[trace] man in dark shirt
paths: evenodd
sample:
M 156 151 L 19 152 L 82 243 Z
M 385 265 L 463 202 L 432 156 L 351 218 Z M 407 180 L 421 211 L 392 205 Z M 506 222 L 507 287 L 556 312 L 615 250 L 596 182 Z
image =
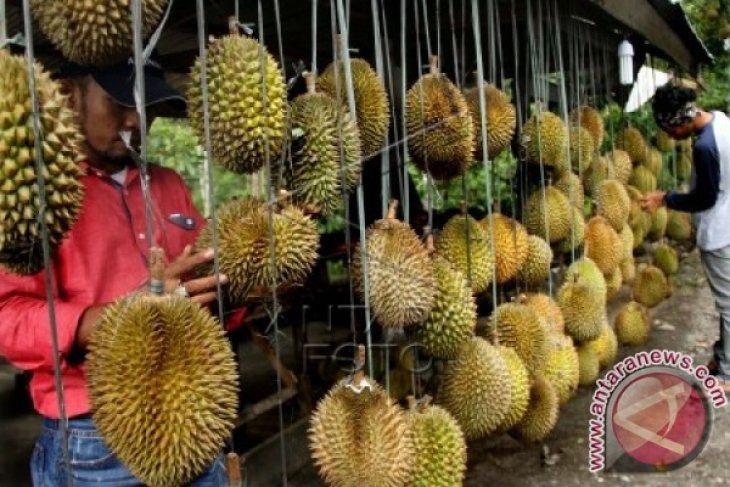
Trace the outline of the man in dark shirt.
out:
M 663 205 L 674 210 L 693 213 L 697 234 L 697 241 L 706 275 L 720 314 L 720 339 L 715 343 L 713 360 L 707 366 L 725 385 L 726 391 L 730 390 L 730 181 L 730 120 L 722 111 L 708 112 L 697 107 L 695 91 L 670 84 L 658 89 L 653 101 L 653 110 L 657 125 L 675 139 L 682 140 L 694 135 L 696 139 L 693 145 L 693 164 L 691 190 L 687 193 L 656 191 L 647 193 L 641 202 L 645 209 L 652 211 Z

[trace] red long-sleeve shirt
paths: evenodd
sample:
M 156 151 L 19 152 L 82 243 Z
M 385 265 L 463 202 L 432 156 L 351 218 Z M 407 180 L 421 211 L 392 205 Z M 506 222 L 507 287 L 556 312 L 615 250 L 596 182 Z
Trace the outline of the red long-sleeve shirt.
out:
M 62 374 L 67 416 L 71 417 L 87 413 L 90 409 L 83 365 L 71 365 L 64 358 L 72 350 L 80 317 L 89 306 L 109 303 L 143 286 L 148 278 L 145 204 L 138 169 L 129 167 L 124 185 L 119 185 L 103 173 L 85 165 L 86 175 L 81 178 L 86 189 L 83 206 L 78 220 L 60 246 L 53 263 L 55 307 L 59 348 L 62 360 Z M 43 272 L 27 277 L 14 276 L 0 270 L 0 353 L 16 366 L 33 372 L 29 388 L 36 410 L 45 417 L 59 418 L 53 373 L 53 355 Z M 174 171 L 156 166 L 150 166 L 150 187 L 153 204 L 155 243 L 162 247 L 169 261 L 181 253 L 186 245 L 193 243 L 204 223 L 203 218 L 195 208 L 183 180 Z

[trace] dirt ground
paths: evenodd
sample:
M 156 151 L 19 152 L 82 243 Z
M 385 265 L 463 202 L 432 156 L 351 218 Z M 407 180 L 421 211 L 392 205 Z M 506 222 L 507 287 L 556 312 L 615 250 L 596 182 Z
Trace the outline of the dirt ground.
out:
M 591 474 L 587 467 L 587 446 L 589 406 L 592 389 L 583 388 L 575 399 L 562 409 L 558 426 L 545 444 L 525 447 L 507 436 L 495 440 L 476 442 L 468 446 L 469 464 L 465 486 L 516 486 L 629 485 L 654 487 L 665 486 L 704 486 L 730 484 L 730 469 L 726 466 L 730 454 L 730 410 L 717 410 L 712 435 L 706 448 L 699 458 L 680 470 L 666 474 Z M 697 253 L 693 251 L 682 263 L 680 272 L 675 281 L 675 293 L 652 311 L 656 326 L 649 344 L 641 349 L 666 348 L 687 353 L 694 357 L 696 364 L 705 363 L 709 357 L 711 344 L 718 335 L 718 319 L 712 299 L 703 277 Z M 28 459 L 39 427 L 39 419 L 14 401 L 12 370 L 4 365 L 0 370 L 0 487 L 12 487 L 29 485 Z M 311 465 L 291 478 L 289 485 L 293 487 L 323 486 Z M 611 316 L 628 297 L 625 289 L 611 307 Z M 554 462 L 549 466 L 543 465 L 541 458 L 545 446 Z M 620 356 L 634 354 L 638 349 L 622 348 Z
M 616 486 L 626 485 L 655 487 L 676 486 L 704 486 L 730 484 L 730 470 L 726 464 L 730 455 L 730 412 L 727 408 L 715 411 L 715 422 L 710 440 L 702 454 L 690 464 L 674 472 L 642 474 L 593 474 L 588 471 L 587 453 L 589 408 L 593 388 L 582 388 L 574 399 L 562 409 L 558 425 L 544 445 L 525 447 L 506 435 L 496 440 L 474 442 L 468 446 L 468 470 L 465 487 L 498 486 L 502 487 L 595 485 Z M 718 335 L 718 318 L 711 295 L 704 279 L 696 250 L 684 259 L 674 283 L 674 295 L 652 310 L 652 318 L 655 326 L 649 343 L 640 349 L 672 349 L 691 355 L 697 364 L 705 363 L 710 357 L 712 344 Z M 298 474 L 290 483 L 290 487 L 300 487 L 322 485 L 311 466 Z M 629 300 L 628 292 L 625 288 L 612 305 L 609 314 L 612 319 L 620 305 Z M 545 446 L 555 463 L 549 466 L 544 465 L 541 459 Z M 638 348 L 621 347 L 619 359 L 637 352 Z

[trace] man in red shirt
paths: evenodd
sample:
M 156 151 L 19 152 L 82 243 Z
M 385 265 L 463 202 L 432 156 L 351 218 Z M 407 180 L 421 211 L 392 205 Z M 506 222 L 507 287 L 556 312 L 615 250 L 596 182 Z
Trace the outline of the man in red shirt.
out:
M 84 369 L 83 356 L 91 334 L 105 307 L 124 295 L 144 287 L 148 279 L 147 263 L 149 248 L 145 202 L 140 182 L 140 174 L 121 135 L 124 131 L 132 134 L 132 146 L 140 145 L 140 124 L 133 97 L 134 64 L 127 62 L 110 68 L 87 68 L 70 64 L 63 69 L 60 77 L 85 139 L 83 146 L 85 198 L 78 220 L 61 244 L 52 262 L 57 330 L 66 413 L 68 417 L 70 472 L 75 486 L 107 484 L 121 486 L 141 485 L 108 449 L 91 420 Z M 68 472 L 62 453 L 62 436 L 55 384 L 53 355 L 43 272 L 33 276 L 21 277 L 0 271 L 0 353 L 19 368 L 32 372 L 30 390 L 35 409 L 44 417 L 42 434 L 37 443 L 31 461 L 33 483 L 37 486 L 65 485 Z M 182 291 L 203 306 L 215 300 L 216 279 L 212 276 L 187 280 L 187 275 L 196 265 L 213 259 L 212 249 L 194 254 L 190 248 L 205 221 L 192 204 L 189 192 L 180 176 L 171 170 L 150 164 L 148 173 L 152 203 L 153 243 L 163 249 L 168 260 L 165 286 L 167 291 Z M 145 66 L 148 123 L 152 123 L 156 116 L 172 112 L 184 113 L 185 99 L 165 83 L 161 68 L 151 62 Z M 222 454 L 192 486 L 225 485 L 225 469 Z

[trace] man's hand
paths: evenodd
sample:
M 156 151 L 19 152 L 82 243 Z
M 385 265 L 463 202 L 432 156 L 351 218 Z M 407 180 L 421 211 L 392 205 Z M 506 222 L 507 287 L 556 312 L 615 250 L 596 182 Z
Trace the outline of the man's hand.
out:
M 661 191 L 653 191 L 646 194 L 641 200 L 641 205 L 642 209 L 652 212 L 656 211 L 659 208 L 664 205 L 665 192 Z
M 185 276 L 192 271 L 198 266 L 205 263 L 210 262 L 214 259 L 214 253 L 213 249 L 208 249 L 204 251 L 195 253 L 192 252 L 192 246 L 188 245 L 183 251 L 174 261 L 169 264 L 165 270 L 165 291 L 172 294 L 179 285 L 183 285 L 191 300 L 202 305 L 213 302 L 216 298 L 216 287 L 217 285 L 215 276 L 208 276 L 184 281 Z M 221 284 L 226 284 L 228 280 L 227 276 L 220 274 L 220 280 Z

